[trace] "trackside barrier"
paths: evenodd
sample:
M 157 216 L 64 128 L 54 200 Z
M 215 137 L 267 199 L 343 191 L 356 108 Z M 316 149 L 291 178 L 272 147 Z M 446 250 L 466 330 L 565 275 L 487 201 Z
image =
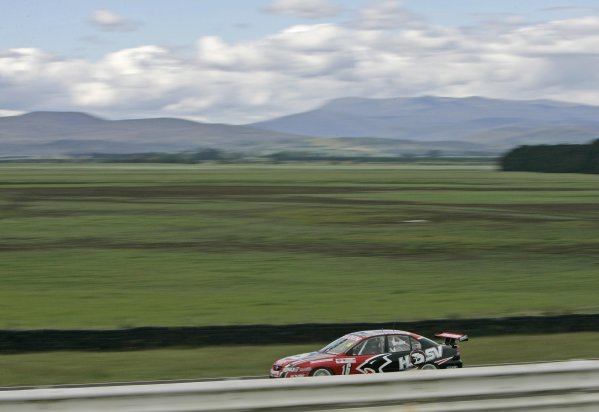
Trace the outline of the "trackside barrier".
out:
M 432 412 L 471 411 L 599 411 L 599 361 L 589 360 L 536 364 L 486 367 L 449 370 L 419 371 L 370 375 L 261 380 L 247 380 L 104 387 L 14 390 L 0 391 L 0 411 L 21 412 L 39 411 L 54 412 L 97 412 L 181 412 L 214 411 L 300 411 L 343 410 Z
M 304 342 L 322 343 L 329 342 L 352 331 L 376 329 L 395 329 L 415 331 L 424 336 L 430 336 L 443 330 L 464 331 L 473 337 L 490 336 L 503 336 L 507 334 L 534 334 L 567 333 L 589 331 L 599 331 L 599 313 L 597 314 L 577 314 L 550 316 L 523 316 L 499 318 L 457 319 L 431 319 L 427 320 L 369 323 L 314 323 L 282 325 L 243 325 L 180 327 L 140 327 L 128 329 L 100 330 L 0 330 L 0 353 L 20 353 L 65 350 L 124 350 L 178 347 L 218 346 L 241 341 L 245 344 L 264 345 Z

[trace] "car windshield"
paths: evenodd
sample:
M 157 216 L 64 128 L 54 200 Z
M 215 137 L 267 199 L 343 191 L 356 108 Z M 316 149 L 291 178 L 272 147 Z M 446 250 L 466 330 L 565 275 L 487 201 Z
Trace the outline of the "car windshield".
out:
M 332 354 L 339 354 L 344 353 L 357 343 L 356 337 L 352 337 L 344 336 L 334 341 L 319 351 L 324 352 Z

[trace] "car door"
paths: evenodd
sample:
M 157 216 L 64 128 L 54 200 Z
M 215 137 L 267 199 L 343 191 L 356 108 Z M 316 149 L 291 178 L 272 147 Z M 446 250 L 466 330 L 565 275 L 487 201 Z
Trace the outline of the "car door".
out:
M 344 373 L 361 374 L 386 372 L 391 362 L 389 358 L 389 354 L 386 350 L 386 340 L 385 335 L 368 337 L 359 343 L 347 353 L 346 361 L 348 366 L 344 367 Z
M 387 337 L 387 345 L 389 353 L 390 353 L 389 358 L 392 362 L 386 367 L 388 371 L 400 371 L 412 368 L 415 360 L 413 354 L 415 348 L 413 347 L 412 338 L 406 335 L 400 334 L 389 334 Z

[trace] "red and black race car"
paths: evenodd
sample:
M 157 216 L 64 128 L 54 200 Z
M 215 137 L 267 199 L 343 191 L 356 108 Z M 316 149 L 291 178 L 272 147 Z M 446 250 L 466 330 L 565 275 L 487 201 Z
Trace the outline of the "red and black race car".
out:
M 444 338 L 444 343 L 440 344 L 430 339 L 411 332 L 396 330 L 372 330 L 350 333 L 334 341 L 317 352 L 313 352 L 287 357 L 274 362 L 270 371 L 270 378 L 359 374 L 390 372 L 401 371 L 411 369 L 431 369 L 462 368 L 462 364 L 459 348 L 456 343 L 468 340 L 467 335 L 447 332 L 436 334 L 437 337 Z

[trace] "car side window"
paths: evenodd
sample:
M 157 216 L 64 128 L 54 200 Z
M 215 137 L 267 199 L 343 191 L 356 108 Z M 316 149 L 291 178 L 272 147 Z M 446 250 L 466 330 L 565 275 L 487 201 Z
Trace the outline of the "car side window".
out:
M 411 345 L 412 350 L 422 350 L 422 346 L 421 342 L 414 338 L 413 337 L 409 337 Z
M 388 335 L 388 343 L 390 352 L 397 352 L 410 351 L 411 347 L 409 337 L 404 335 Z
M 380 354 L 385 353 L 385 336 L 376 336 L 365 340 L 357 345 L 352 349 L 352 355 L 363 355 Z

